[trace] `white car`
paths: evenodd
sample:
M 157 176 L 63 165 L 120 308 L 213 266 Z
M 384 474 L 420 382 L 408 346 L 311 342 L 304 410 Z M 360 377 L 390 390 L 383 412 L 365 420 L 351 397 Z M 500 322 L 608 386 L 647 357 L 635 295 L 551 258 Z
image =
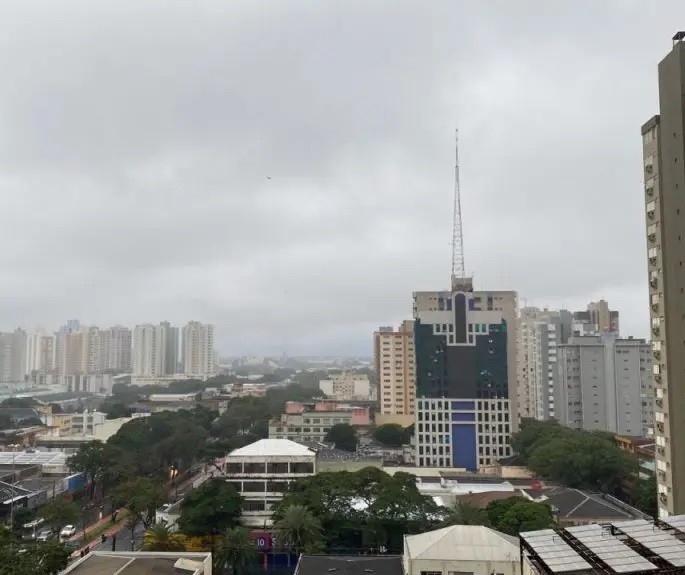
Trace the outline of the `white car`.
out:
M 60 537 L 62 538 L 66 538 L 74 536 L 76 533 L 76 527 L 73 525 L 68 524 L 70 525 L 66 525 L 61 529 L 60 533 Z

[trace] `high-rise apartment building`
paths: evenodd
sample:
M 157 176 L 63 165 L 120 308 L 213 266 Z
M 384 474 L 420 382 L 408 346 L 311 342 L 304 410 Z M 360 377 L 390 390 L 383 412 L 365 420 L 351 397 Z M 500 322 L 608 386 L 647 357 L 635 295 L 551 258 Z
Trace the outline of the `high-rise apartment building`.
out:
M 182 355 L 183 371 L 185 375 L 200 377 L 209 377 L 215 374 L 214 326 L 210 324 L 203 324 L 196 321 L 192 321 L 183 327 L 182 338 Z
M 0 382 L 6 383 L 23 382 L 26 374 L 26 332 L 19 328 L 12 332 L 0 333 Z
M 88 334 L 80 329 L 73 329 L 64 325 L 55 335 L 55 370 L 57 375 L 75 375 L 85 373 L 88 363 Z
M 164 373 L 167 374 L 175 374 L 179 372 L 179 328 L 170 325 L 169 322 L 163 322 L 159 325 L 165 330 L 165 350 Z
M 685 32 L 678 32 L 673 38 L 673 48 L 658 65 L 659 99 L 659 114 L 653 117 L 642 126 L 645 213 L 648 257 L 648 274 L 653 354 L 653 374 L 655 393 L 655 435 L 659 517 L 685 513 L 685 345 L 685 205 Z
M 374 356 L 375 370 L 379 380 L 378 393 L 378 400 L 379 404 L 376 416 L 376 424 L 396 423 L 405 427 L 414 424 L 414 419 L 416 392 L 416 381 L 414 339 L 414 321 L 406 320 L 395 330 L 391 327 L 382 327 L 374 333 Z
M 116 372 L 123 373 L 131 372 L 132 366 L 131 352 L 132 348 L 132 333 L 130 329 L 122 326 L 114 326 L 105 330 L 100 330 L 99 335 L 99 348 L 98 369 L 97 373 L 112 373 Z
M 34 372 L 45 373 L 51 373 L 55 368 L 55 336 L 43 333 L 42 330 L 27 334 L 26 347 L 26 369 L 27 375 Z
M 590 335 L 595 333 L 610 332 L 619 333 L 619 311 L 609 310 L 609 304 L 603 299 L 598 301 L 589 303 L 586 311 L 578 311 L 573 313 L 574 331 L 579 332 L 578 335 Z
M 542 310 L 532 307 L 526 307 L 521 310 L 518 325 L 518 335 L 517 339 L 518 349 L 517 398 L 519 419 L 528 418 L 543 420 L 556 418 L 554 397 L 558 379 L 557 354 L 558 347 L 566 342 L 572 333 L 572 314 L 566 310 Z
M 138 375 L 150 375 L 154 376 L 171 375 L 177 373 L 178 343 L 178 328 L 172 326 L 167 322 L 163 322 L 158 325 L 146 324 L 136 326 L 133 333 L 133 374 Z
M 645 437 L 651 433 L 654 420 L 653 401 L 651 347 L 644 339 L 619 339 L 614 332 L 605 332 L 599 335 L 571 337 L 567 344 L 558 347 L 559 380 L 555 393 L 556 417 L 561 424 L 576 429 L 607 431 L 621 435 Z
M 517 426 L 516 401 L 516 339 L 517 295 L 512 291 L 471 291 L 471 280 L 459 279 L 452 291 L 414 293 L 414 341 L 416 360 L 416 461 L 419 466 L 449 466 L 476 470 L 512 453 L 508 440 Z

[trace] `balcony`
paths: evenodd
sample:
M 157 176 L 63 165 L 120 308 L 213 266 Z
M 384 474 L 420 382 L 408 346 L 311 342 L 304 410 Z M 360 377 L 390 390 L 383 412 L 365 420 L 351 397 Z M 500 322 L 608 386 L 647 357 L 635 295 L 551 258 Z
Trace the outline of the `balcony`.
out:
M 661 358 L 661 354 L 659 350 L 655 350 L 653 353 L 653 357 L 658 360 Z
M 655 218 L 655 210 L 652 209 L 647 211 L 647 217 L 652 220 Z
M 660 328 L 659 326 L 656 326 L 652 327 L 652 332 L 655 336 L 659 336 L 660 334 Z
M 653 172 L 653 164 L 646 164 L 645 167 L 645 172 L 648 174 L 652 174 Z
M 656 424 L 656 428 L 658 433 L 663 434 L 664 432 L 664 424 L 661 422 L 657 422 Z
M 654 188 L 651 186 L 650 186 L 645 189 L 645 190 L 648 197 L 653 197 L 654 193 Z
M 661 493 L 659 495 L 659 502 L 664 506 L 668 504 L 667 494 Z

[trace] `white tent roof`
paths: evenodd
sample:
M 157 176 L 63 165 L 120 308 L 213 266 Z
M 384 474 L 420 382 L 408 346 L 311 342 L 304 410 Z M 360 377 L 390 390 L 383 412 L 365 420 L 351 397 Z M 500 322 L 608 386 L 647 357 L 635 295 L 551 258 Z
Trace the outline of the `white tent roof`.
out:
M 470 561 L 500 561 L 504 562 L 513 561 L 518 562 L 520 558 L 518 540 L 515 538 L 484 526 L 456 525 L 421 534 L 405 536 L 406 546 L 410 559 Z
M 242 457 L 247 456 L 314 456 L 315 452 L 300 444 L 286 439 L 262 439 L 248 445 L 230 452 L 229 457 L 236 456 Z

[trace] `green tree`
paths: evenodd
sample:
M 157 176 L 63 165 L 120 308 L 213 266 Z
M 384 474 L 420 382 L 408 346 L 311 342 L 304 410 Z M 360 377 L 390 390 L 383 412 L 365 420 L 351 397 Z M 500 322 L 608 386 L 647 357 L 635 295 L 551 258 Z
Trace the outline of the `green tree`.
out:
M 242 499 L 233 486 L 222 479 L 218 478 L 209 480 L 188 494 L 181 505 L 181 515 L 179 521 L 179 527 L 182 532 L 191 535 L 204 535 L 222 532 L 237 525 L 242 509 Z
M 656 476 L 652 476 L 648 478 L 639 478 L 633 483 L 630 495 L 630 501 L 633 506 L 654 518 L 658 517 L 657 488 Z
M 215 566 L 217 572 L 227 571 L 233 575 L 243 575 L 248 572 L 251 565 L 254 564 L 258 554 L 254 542 L 250 540 L 247 529 L 239 526 L 226 530 L 223 536 L 218 550 L 216 554 Z
M 374 439 L 380 443 L 389 447 L 400 447 L 405 444 L 410 440 L 411 434 L 407 427 L 405 428 L 398 424 L 385 424 L 375 428 L 372 435 Z
M 279 546 L 298 555 L 303 552 L 313 553 L 321 550 L 323 544 L 322 529 L 321 523 L 308 508 L 302 505 L 292 505 L 285 509 L 281 517 L 275 524 Z
M 535 448 L 550 441 L 555 438 L 563 436 L 569 433 L 569 429 L 562 426 L 555 420 L 544 421 L 540 421 L 532 419 L 524 418 L 521 423 L 519 431 L 512 435 L 510 443 L 513 450 L 516 454 L 520 464 L 526 465 Z
M 110 403 L 103 407 L 103 409 L 106 414 L 107 419 L 114 419 L 130 417 L 132 414 L 132 410 L 123 403 Z
M 166 501 L 167 493 L 164 485 L 159 482 L 147 477 L 139 477 L 121 484 L 112 492 L 112 500 L 117 504 L 123 506 L 128 510 L 130 518 L 129 524 L 133 530 L 138 523 L 142 523 L 146 529 L 154 524 L 157 509 Z
M 172 533 L 166 525 L 160 523 L 150 526 L 145 533 L 144 538 L 143 551 L 159 551 L 163 552 L 180 551 L 185 551 L 186 549 L 181 535 L 177 533 Z
M 518 496 L 505 499 L 493 501 L 485 508 L 492 527 L 502 532 L 512 535 L 517 535 L 521 532 L 548 528 L 554 526 L 554 519 L 549 505 L 530 501 Z
M 349 424 L 342 423 L 333 425 L 326 434 L 325 439 L 326 442 L 333 443 L 337 449 L 352 452 L 356 451 L 358 440 L 355 429 Z
M 527 465 L 531 470 L 543 477 L 557 481 L 569 487 L 587 488 L 604 492 L 616 492 L 622 480 L 631 476 L 635 468 L 635 460 L 631 455 L 617 447 L 614 443 L 600 436 L 584 432 L 577 432 L 556 437 L 545 443 L 539 443 L 530 454 Z
M 444 523 L 448 525 L 481 525 L 488 526 L 490 522 L 487 511 L 485 509 L 478 507 L 467 501 L 457 501 L 450 509 Z
M 80 512 L 78 506 L 72 502 L 61 498 L 57 498 L 49 502 L 43 506 L 40 512 L 46 523 L 54 530 L 58 530 L 65 525 L 70 524 L 75 525 L 79 518 Z
M 106 467 L 105 448 L 103 442 L 95 440 L 81 445 L 78 451 L 67 460 L 68 465 L 71 470 L 85 473 L 86 478 L 90 485 L 89 496 L 92 500 L 95 492 L 96 484 Z

